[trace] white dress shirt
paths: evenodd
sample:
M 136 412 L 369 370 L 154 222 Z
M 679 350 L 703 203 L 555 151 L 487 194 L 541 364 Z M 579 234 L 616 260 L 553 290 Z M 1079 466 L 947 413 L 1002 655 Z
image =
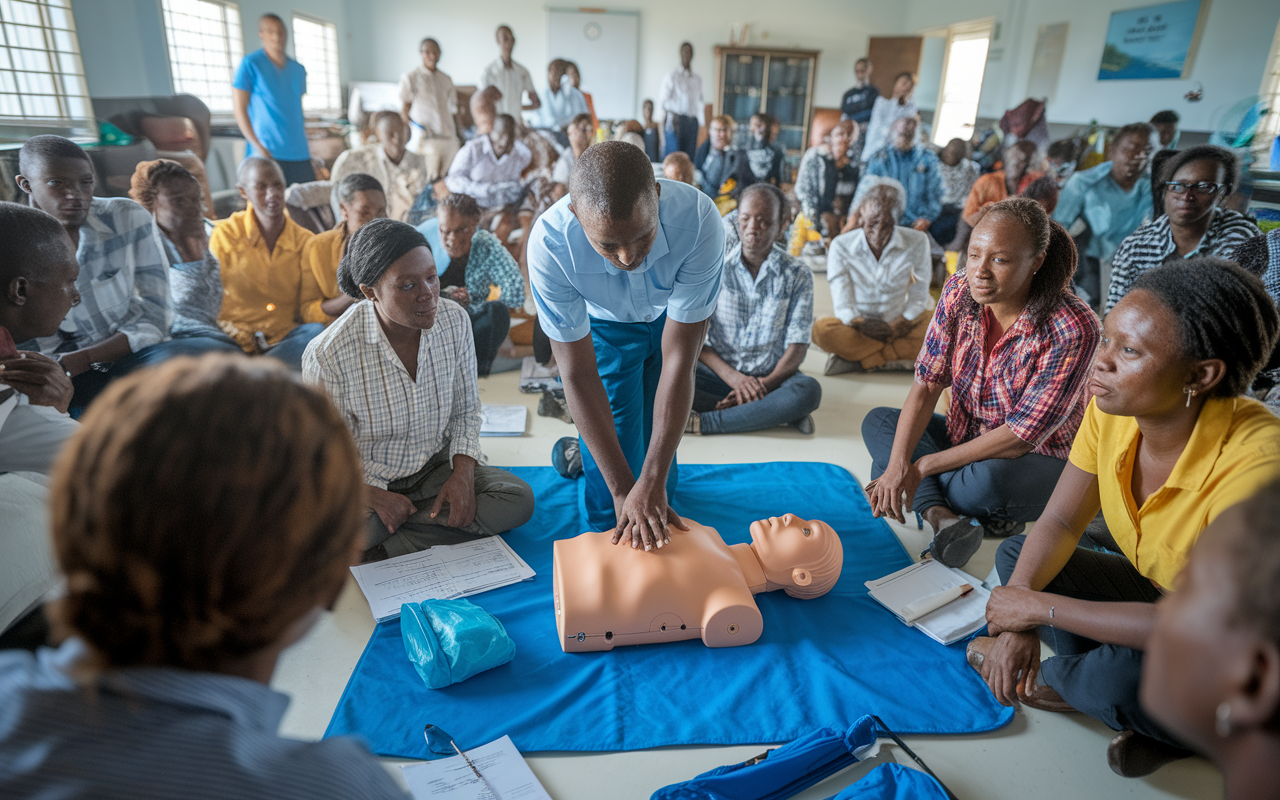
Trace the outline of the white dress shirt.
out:
M 899 225 L 877 260 L 866 240 L 864 230 L 860 228 L 838 236 L 832 241 L 828 256 L 828 278 L 836 316 L 846 325 L 858 318 L 876 318 L 893 323 L 899 316 L 913 321 L 933 304 L 929 289 L 932 276 L 932 266 L 928 234 Z
M 361 456 L 365 480 L 371 486 L 385 489 L 390 482 L 416 474 L 434 454 L 446 450 L 450 459 L 460 453 L 482 461 L 480 442 L 481 406 L 478 394 L 476 356 L 470 319 L 465 310 L 451 300 L 440 298 L 435 326 L 421 334 L 416 381 L 412 379 L 381 329 L 372 301 L 360 301 L 310 342 L 303 355 L 303 376 L 325 388 L 349 426 Z
M 497 158 L 490 139 L 486 134 L 468 141 L 454 158 L 445 180 L 446 186 L 450 192 L 469 195 L 474 198 L 481 207 L 487 209 L 505 206 L 519 199 L 524 187 L 521 176 L 525 168 L 531 163 L 533 156 L 529 148 L 521 141 L 514 142 L 511 150 L 501 158 Z
M 670 113 L 696 117 L 701 119 L 704 102 L 703 98 L 701 77 L 690 70 L 679 68 L 665 75 L 661 88 L 660 97 L 660 107 Z
M 497 114 L 511 114 L 520 123 L 523 104 L 523 93 L 527 92 L 532 96 L 536 91 L 530 74 L 524 66 L 512 60 L 512 67 L 507 68 L 500 57 L 485 68 L 482 74 L 480 90 L 494 85 L 504 95 L 496 104 Z
M 429 138 L 456 138 L 455 115 L 457 111 L 457 96 L 455 87 L 449 75 L 439 70 L 431 71 L 420 65 L 414 69 L 401 75 L 399 86 L 401 103 L 410 103 L 409 119 L 423 130 Z

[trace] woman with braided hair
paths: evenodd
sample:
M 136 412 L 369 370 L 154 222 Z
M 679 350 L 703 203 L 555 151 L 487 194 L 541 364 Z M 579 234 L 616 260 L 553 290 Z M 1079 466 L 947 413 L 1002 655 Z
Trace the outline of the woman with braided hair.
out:
M 866 487 L 875 515 L 903 519 L 910 509 L 929 522 L 935 534 L 929 551 L 947 566 L 962 567 L 980 546 L 985 532 L 1006 537 L 1039 517 L 1064 466 L 1085 408 L 1084 388 L 1101 330 L 1096 316 L 1069 288 L 1076 266 L 1076 249 L 1068 233 L 1033 199 L 1018 197 L 992 204 L 969 238 L 967 269 L 947 280 L 915 364 L 916 378 L 902 409 L 876 408 L 863 420 L 862 433 L 873 458 L 873 482 Z M 953 396 L 946 417 L 933 412 L 944 389 L 950 386 Z
M 267 688 L 278 659 L 336 601 L 363 543 L 362 486 L 358 454 L 340 416 L 326 397 L 271 360 L 208 355 L 201 360 L 179 359 L 117 380 L 94 402 L 55 467 L 51 492 L 53 548 L 66 580 L 66 593 L 49 608 L 52 625 L 68 638 L 55 650 L 0 652 L 0 796 L 157 797 L 406 798 L 363 746 L 344 737 L 304 743 L 276 735 L 289 698 Z
M 1148 774 L 1167 761 L 1187 755 L 1184 744 L 1141 708 L 1137 694 L 1144 649 L 1155 624 L 1155 601 L 1173 589 L 1196 539 L 1223 511 L 1280 478 L 1280 421 L 1258 402 L 1242 396 L 1276 344 L 1280 319 L 1260 280 L 1234 264 L 1207 256 L 1168 263 L 1142 274 L 1105 320 L 1105 334 L 1087 386 L 1093 397 L 1048 506 L 1030 534 L 1011 538 L 1000 546 L 995 562 L 1004 586 L 994 589 L 987 608 L 988 635 L 971 641 L 967 655 L 1002 704 L 1087 713 L 1120 732 L 1107 751 L 1113 771 L 1131 777 Z M 1077 545 L 1100 509 L 1110 532 L 1109 553 Z M 1040 638 L 1052 645 L 1056 656 L 1040 664 Z

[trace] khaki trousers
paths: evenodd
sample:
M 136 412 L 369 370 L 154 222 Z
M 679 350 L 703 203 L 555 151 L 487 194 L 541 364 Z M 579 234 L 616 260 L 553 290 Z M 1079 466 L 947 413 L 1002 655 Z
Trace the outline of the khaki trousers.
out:
M 917 318 L 908 333 L 902 337 L 885 342 L 869 337 L 835 317 L 826 317 L 815 320 L 812 331 L 812 342 L 823 350 L 851 362 L 857 363 L 865 370 L 875 369 L 890 361 L 916 359 L 925 337 L 933 313 L 924 313 Z
M 423 156 L 426 163 L 427 183 L 433 183 L 445 176 L 454 157 L 460 148 L 456 137 L 442 138 L 429 138 L 423 135 L 418 143 L 418 152 Z

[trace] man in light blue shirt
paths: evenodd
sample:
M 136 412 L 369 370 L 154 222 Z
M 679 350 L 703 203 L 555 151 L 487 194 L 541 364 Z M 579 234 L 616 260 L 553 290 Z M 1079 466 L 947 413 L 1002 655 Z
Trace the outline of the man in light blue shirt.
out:
M 944 188 L 939 160 L 932 150 L 916 143 L 918 120 L 914 117 L 901 117 L 893 123 L 891 143 L 870 157 L 865 174 L 892 178 L 900 182 L 906 190 L 906 207 L 899 221 L 900 225 L 927 232 L 941 213 Z
M 233 80 L 233 102 L 236 121 L 249 146 L 247 156 L 260 156 L 276 161 L 284 173 L 287 185 L 316 180 L 308 146 L 301 100 L 306 91 L 306 69 L 286 54 L 287 30 L 280 16 L 268 13 L 260 18 L 258 32 L 264 47 L 244 57 Z
M 683 526 L 668 504 L 676 485 L 675 453 L 692 408 L 694 368 L 709 319 L 715 310 L 724 262 L 724 230 L 713 201 L 692 186 L 665 180 L 654 181 L 651 165 L 642 149 L 614 140 L 589 147 L 576 162 L 568 196 L 561 199 L 534 224 L 528 248 L 528 263 L 539 323 L 550 339 L 572 415 L 581 433 L 581 441 L 561 440 L 552 455 L 558 469 L 568 477 L 584 474 L 586 511 L 593 530 L 614 530 L 614 539 L 648 550 L 670 543 L 669 525 Z M 580 446 L 581 468 L 576 463 L 574 444 Z
M 1134 123 L 1120 128 L 1113 139 L 1110 161 L 1071 175 L 1062 191 L 1052 218 L 1068 229 L 1081 217 L 1088 223 L 1090 234 L 1082 251 L 1075 281 L 1091 305 L 1101 305 L 1106 290 L 1100 285 L 1101 262 L 1110 261 L 1121 242 L 1146 221 L 1152 209 L 1151 182 L 1146 174 L 1152 149 L 1151 142 L 1153 129 L 1148 123 Z
M 548 66 L 548 89 L 540 108 L 527 115 L 532 126 L 554 132 L 557 143 L 564 147 L 569 146 L 566 128 L 578 114 L 589 113 L 585 98 L 580 90 L 573 86 L 571 79 L 566 75 L 567 61 L 555 58 Z

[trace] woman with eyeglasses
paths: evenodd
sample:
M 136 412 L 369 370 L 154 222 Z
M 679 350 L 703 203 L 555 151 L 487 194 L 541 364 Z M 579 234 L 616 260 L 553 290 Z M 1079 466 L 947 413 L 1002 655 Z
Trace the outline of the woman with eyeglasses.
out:
M 1140 227 L 1122 242 L 1112 259 L 1110 288 L 1106 308 L 1107 313 L 1125 296 L 1136 279 L 1143 273 L 1172 259 L 1196 256 L 1221 256 L 1229 258 L 1240 243 L 1261 234 L 1257 226 L 1239 212 L 1221 207 L 1221 203 L 1234 192 L 1239 170 L 1235 155 L 1227 149 L 1212 145 L 1200 145 L 1178 152 L 1164 167 L 1164 214 Z

